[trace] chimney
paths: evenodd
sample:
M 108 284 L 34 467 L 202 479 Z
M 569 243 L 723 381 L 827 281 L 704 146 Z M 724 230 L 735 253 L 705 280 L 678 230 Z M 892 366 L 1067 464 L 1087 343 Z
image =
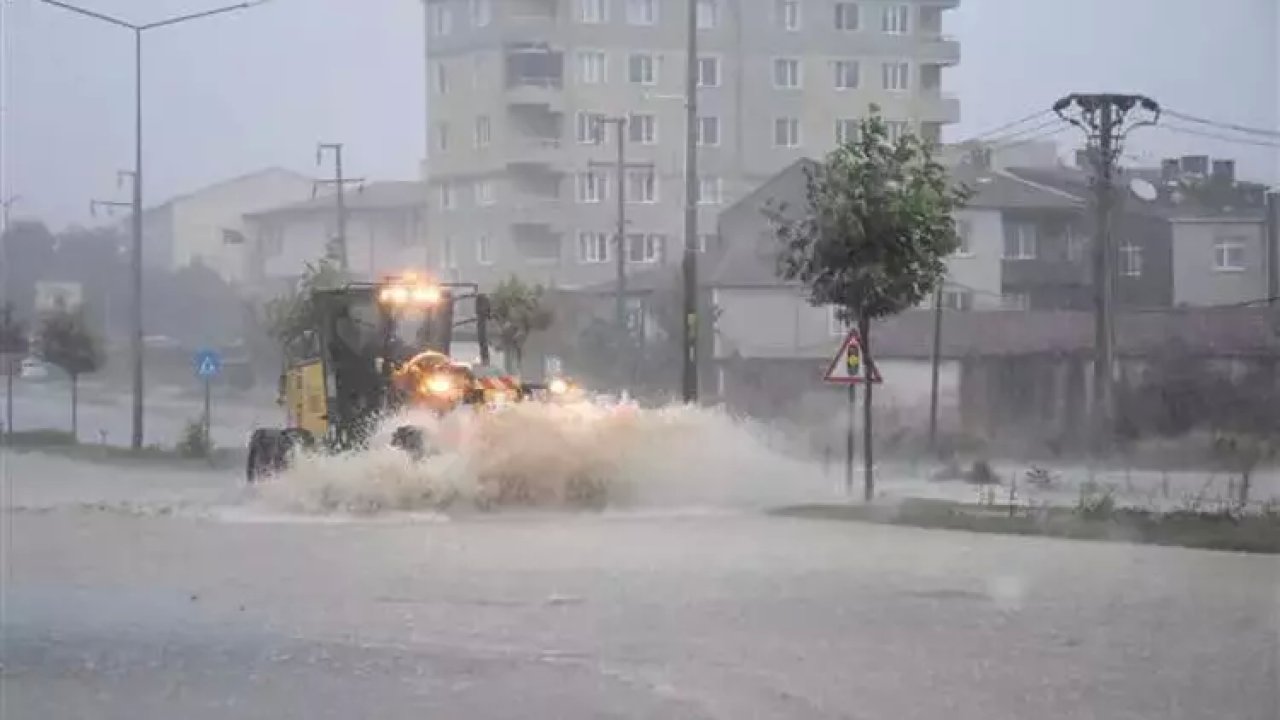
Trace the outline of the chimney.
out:
M 1214 160 L 1212 164 L 1212 176 L 1215 181 L 1227 185 L 1232 185 L 1235 181 L 1235 160 Z
M 1183 156 L 1180 161 L 1181 171 L 1185 174 L 1192 174 L 1206 177 L 1209 173 L 1209 157 L 1204 155 L 1196 155 L 1194 156 Z
M 1166 184 L 1175 183 L 1181 173 L 1181 165 L 1177 158 L 1163 160 L 1161 166 L 1161 180 Z

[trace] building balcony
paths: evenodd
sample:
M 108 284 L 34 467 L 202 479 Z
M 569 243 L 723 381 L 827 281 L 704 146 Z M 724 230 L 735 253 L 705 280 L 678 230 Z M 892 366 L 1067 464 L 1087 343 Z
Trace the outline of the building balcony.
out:
M 505 156 L 508 167 L 519 166 L 532 166 L 551 167 L 561 164 L 564 159 L 564 148 L 561 140 L 554 138 L 539 138 L 517 137 L 509 140 L 505 147 Z
M 930 31 L 917 35 L 918 45 L 915 51 L 915 61 L 924 64 L 935 64 L 945 66 L 954 66 L 960 63 L 961 55 L 960 40 L 940 32 Z
M 554 112 L 563 112 L 565 105 L 564 95 L 560 78 L 544 77 L 546 78 L 520 78 L 508 82 L 505 95 L 506 101 L 509 106 L 534 106 L 546 108 Z
M 547 232 L 559 234 L 564 232 L 567 226 L 563 201 L 558 198 L 543 198 L 525 195 L 518 195 L 511 200 L 507 207 L 506 217 L 511 225 L 533 228 L 542 228 Z

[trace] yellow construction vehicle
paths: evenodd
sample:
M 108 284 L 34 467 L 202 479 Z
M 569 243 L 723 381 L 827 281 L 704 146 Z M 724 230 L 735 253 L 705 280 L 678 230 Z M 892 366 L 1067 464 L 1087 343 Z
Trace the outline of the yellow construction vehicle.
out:
M 316 291 L 313 296 L 314 326 L 297 335 L 284 349 L 285 365 L 281 378 L 280 401 L 288 413 L 285 427 L 256 429 L 250 439 L 246 475 L 251 483 L 284 468 L 295 448 L 320 448 L 335 451 L 364 447 L 378 424 L 389 414 L 410 406 L 445 413 L 463 405 L 495 404 L 526 399 L 547 387 L 527 384 L 488 368 L 490 354 L 487 333 L 490 300 L 472 283 L 437 283 L 416 274 L 403 274 L 375 283 L 351 283 L 335 289 Z M 480 359 L 475 366 L 450 357 L 456 327 L 473 324 Z M 407 426 L 395 430 L 393 443 L 418 454 L 424 450 L 421 429 Z M 455 321 L 456 308 L 468 300 L 475 310 L 470 317 Z

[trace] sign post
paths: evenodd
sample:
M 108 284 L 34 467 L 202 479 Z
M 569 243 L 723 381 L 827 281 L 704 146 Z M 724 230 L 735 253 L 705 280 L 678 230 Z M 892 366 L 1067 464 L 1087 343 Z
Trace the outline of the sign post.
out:
M 850 332 L 841 345 L 824 376 L 824 381 L 833 384 L 842 384 L 847 386 L 848 410 L 845 468 L 845 485 L 847 494 L 852 495 L 855 437 L 856 391 L 858 385 L 865 382 L 881 383 L 882 379 L 873 361 L 864 357 L 860 335 L 856 329 Z
M 205 446 L 208 450 L 212 448 L 211 437 L 211 381 L 221 372 L 222 362 L 220 354 L 215 350 L 209 349 L 203 349 L 196 352 L 193 358 L 193 364 L 197 377 L 203 382 L 203 422 Z

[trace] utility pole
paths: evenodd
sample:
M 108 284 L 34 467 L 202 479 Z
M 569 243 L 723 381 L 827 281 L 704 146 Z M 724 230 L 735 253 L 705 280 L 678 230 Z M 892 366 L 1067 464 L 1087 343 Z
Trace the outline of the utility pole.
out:
M 1272 308 L 1280 307 L 1280 187 L 1270 189 L 1266 196 L 1266 233 L 1268 265 L 1268 281 L 1267 288 L 1268 306 Z
M 347 230 L 347 210 L 345 202 L 345 188 L 348 183 L 364 183 L 363 178 L 345 178 L 343 167 L 343 143 L 318 143 L 316 154 L 316 164 L 320 165 L 326 152 L 332 153 L 334 160 L 334 178 L 315 181 L 317 186 L 330 185 L 336 188 L 336 199 L 337 225 L 336 234 L 328 251 L 329 255 L 338 261 L 340 269 L 345 272 L 349 269 L 349 260 Z
M 940 281 L 934 293 L 934 316 L 931 367 L 930 413 L 929 422 L 929 446 L 931 453 L 937 453 L 937 439 L 940 365 L 941 359 L 941 338 L 943 314 L 942 309 L 942 296 L 944 281 Z
M 1093 401 L 1093 440 L 1095 453 L 1102 455 L 1109 447 L 1116 419 L 1114 380 L 1115 360 L 1115 247 L 1110 233 L 1114 201 L 1116 165 L 1123 149 L 1123 141 L 1133 129 L 1158 123 L 1161 108 L 1154 100 L 1141 95 L 1104 93 L 1100 94 L 1073 94 L 1059 100 L 1052 108 L 1062 119 L 1082 129 L 1086 135 L 1090 160 L 1094 171 L 1093 184 L 1095 195 L 1095 237 L 1093 247 L 1093 277 L 1095 301 L 1095 345 Z M 1138 109 L 1150 115 L 1141 119 L 1133 117 Z
M 683 399 L 685 403 L 698 402 L 697 356 L 698 318 L 697 276 L 698 230 L 697 203 L 698 188 L 697 137 L 698 108 L 697 97 L 698 75 L 697 0 L 687 0 L 687 51 L 686 106 L 687 113 L 685 187 L 685 245 L 683 259 L 683 307 L 684 313 L 683 334 Z
M 131 445 L 134 450 L 142 449 L 144 434 L 143 318 L 142 279 L 143 225 L 142 220 L 143 192 L 142 71 L 142 40 L 144 32 L 247 9 L 267 0 L 251 0 L 204 11 L 174 16 L 144 24 L 132 23 L 111 15 L 87 9 L 59 0 L 39 0 L 45 4 L 131 31 L 134 37 L 135 122 L 132 219 L 131 285 L 133 290 L 131 300 L 131 344 L 133 384 Z
M 625 197 L 626 183 L 626 132 L 628 120 L 626 116 L 600 118 L 600 124 L 611 124 L 615 126 L 616 136 L 616 160 L 614 168 L 616 180 L 616 236 L 615 241 L 616 265 L 615 319 L 619 340 L 627 336 L 626 289 L 626 201 Z
M 9 281 L 9 259 L 8 252 L 11 208 L 21 197 L 15 194 L 0 200 L 0 251 L 0 309 L 6 329 L 12 327 L 14 322 L 11 292 Z M 9 352 L 14 348 L 0 348 L 0 358 L 4 363 L 6 389 L 5 404 L 4 438 L 11 438 L 13 431 L 13 387 L 14 361 Z

